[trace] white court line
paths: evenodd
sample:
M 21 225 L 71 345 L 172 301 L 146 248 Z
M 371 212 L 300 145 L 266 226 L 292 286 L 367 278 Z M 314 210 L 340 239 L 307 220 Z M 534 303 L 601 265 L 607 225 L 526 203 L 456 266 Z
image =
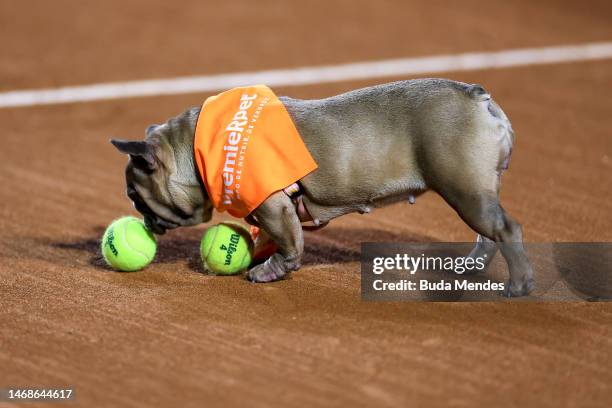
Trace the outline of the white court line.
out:
M 82 102 L 148 96 L 182 94 L 219 91 L 239 86 L 258 84 L 265 84 L 271 86 L 293 86 L 412 75 L 428 73 L 437 73 L 557 63 L 606 59 L 612 58 L 612 42 L 600 42 L 575 45 L 535 48 L 512 49 L 493 52 L 484 52 L 424 57 L 394 59 L 333 65 L 200 76 L 179 77 L 166 79 L 144 80 L 63 87 L 51 89 L 39 89 L 4 92 L 0 93 L 0 108 Z

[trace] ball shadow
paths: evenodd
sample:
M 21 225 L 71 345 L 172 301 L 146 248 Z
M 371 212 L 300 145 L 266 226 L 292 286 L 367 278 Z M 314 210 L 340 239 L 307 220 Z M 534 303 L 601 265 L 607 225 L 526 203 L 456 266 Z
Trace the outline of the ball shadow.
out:
M 330 226 L 315 232 L 305 231 L 305 253 L 302 265 L 332 264 L 354 262 L 360 262 L 361 248 L 361 242 L 414 242 L 433 241 L 430 237 L 414 234 L 400 234 L 374 228 L 351 228 Z M 203 268 L 199 252 L 200 240 L 205 230 L 198 228 L 183 228 L 178 230 L 173 230 L 158 238 L 158 248 L 154 262 L 160 264 L 183 262 L 192 270 L 201 273 L 207 273 Z M 88 263 L 94 267 L 106 270 L 112 270 L 106 265 L 100 250 L 100 240 L 105 228 L 97 225 L 92 231 L 90 236 L 79 240 L 68 242 L 52 242 L 48 243 L 51 247 L 73 251 L 78 251 L 89 255 Z
M 157 237 L 158 243 L 157 251 L 154 262 L 163 264 L 187 261 L 187 265 L 193 270 L 204 273 L 199 256 L 199 245 L 202 231 L 198 229 L 184 229 L 180 231 L 172 231 L 163 236 Z M 52 247 L 67 250 L 79 251 L 89 255 L 88 263 L 97 268 L 108 270 L 112 270 L 106 263 L 101 252 L 101 238 L 106 228 L 98 226 L 94 228 L 90 237 L 70 242 L 52 242 L 48 244 Z

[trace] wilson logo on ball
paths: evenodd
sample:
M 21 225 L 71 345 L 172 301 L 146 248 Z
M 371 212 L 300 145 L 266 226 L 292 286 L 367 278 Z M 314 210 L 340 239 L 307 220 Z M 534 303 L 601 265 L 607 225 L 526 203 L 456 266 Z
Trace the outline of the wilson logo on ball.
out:
M 113 242 L 114 242 L 114 231 L 111 229 L 108 234 L 105 244 L 106 245 L 108 246 L 113 254 L 113 255 L 118 256 L 118 252 Z
M 226 251 L 226 257 L 225 255 L 224 265 L 230 265 L 232 260 L 233 253 L 236 252 L 238 243 L 240 239 L 240 235 L 236 233 L 232 233 L 230 237 L 230 244 L 227 246 L 223 244 L 218 248 L 221 250 Z

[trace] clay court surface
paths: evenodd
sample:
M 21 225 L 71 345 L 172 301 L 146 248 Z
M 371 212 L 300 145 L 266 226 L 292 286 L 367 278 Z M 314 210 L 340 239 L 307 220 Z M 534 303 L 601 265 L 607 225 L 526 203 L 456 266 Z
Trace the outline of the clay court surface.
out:
M 542 407 L 611 406 L 612 394 L 612 304 L 579 302 L 533 303 L 366 303 L 360 297 L 359 251 L 361 241 L 472 241 L 475 235 L 439 197 L 426 193 L 412 206 L 400 204 L 365 215 L 346 215 L 319 232 L 307 233 L 305 266 L 284 282 L 255 285 L 240 277 L 215 277 L 202 274 L 197 246 L 206 226 L 176 230 L 160 238 L 156 263 L 138 273 L 113 273 L 101 264 L 97 243 L 106 225 L 120 215 L 135 214 L 124 192 L 124 158 L 107 142 L 110 137 L 141 139 L 146 128 L 205 100 L 207 93 L 0 110 L 0 387 L 74 387 L 74 406 L 142 407 L 165 406 L 363 406 Z M 581 43 L 612 40 L 612 7 L 604 2 L 414 2 L 326 2 L 246 1 L 132 2 L 8 1 L 0 1 L 0 91 L 142 79 L 293 67 L 404 57 Z M 527 242 L 612 241 L 612 60 L 442 74 L 450 78 L 485 85 L 511 119 L 518 138 L 510 167 L 503 180 L 502 205 L 523 224 Z M 277 93 L 306 98 L 322 97 L 383 81 L 378 80 L 275 89 Z

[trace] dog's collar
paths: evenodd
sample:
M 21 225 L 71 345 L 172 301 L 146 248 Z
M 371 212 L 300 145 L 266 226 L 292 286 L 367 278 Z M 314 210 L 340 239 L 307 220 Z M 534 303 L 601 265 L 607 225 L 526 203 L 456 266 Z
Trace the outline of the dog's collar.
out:
M 304 230 L 312 231 L 320 229 L 327 225 L 330 221 L 321 222 L 317 219 L 313 218 L 307 208 L 303 200 L 304 190 L 300 182 L 299 181 L 281 190 L 290 198 L 294 205 L 300 222 L 307 222 L 311 221 L 315 224 L 311 226 L 307 225 L 301 225 Z M 245 219 L 250 224 L 258 228 L 262 228 L 256 217 L 252 214 L 249 214 Z
M 285 188 L 282 190 L 292 199 L 298 196 L 303 194 L 303 188 L 299 182 L 296 182 Z
M 301 222 L 313 221 L 313 218 L 306 207 L 303 200 L 304 189 L 299 181 L 283 189 L 284 193 L 291 199 L 295 206 L 298 217 Z

